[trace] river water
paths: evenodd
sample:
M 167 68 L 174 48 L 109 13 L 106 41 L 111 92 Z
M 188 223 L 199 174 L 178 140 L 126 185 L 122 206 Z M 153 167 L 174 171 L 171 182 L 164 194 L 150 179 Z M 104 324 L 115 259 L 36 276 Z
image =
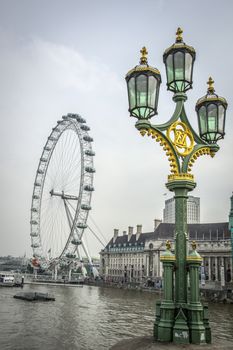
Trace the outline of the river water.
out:
M 155 310 L 155 300 L 160 297 L 153 293 L 128 290 L 97 287 L 93 286 L 73 287 L 65 286 L 25 285 L 23 291 L 33 291 L 49 293 L 55 295 L 56 301 L 46 302 L 30 302 L 14 299 L 13 295 L 21 291 L 21 288 L 0 288 L 0 349 L 23 350 L 107 350 L 121 339 L 152 334 Z M 211 326 L 213 338 L 232 341 L 233 345 L 233 305 L 225 304 L 209 304 Z

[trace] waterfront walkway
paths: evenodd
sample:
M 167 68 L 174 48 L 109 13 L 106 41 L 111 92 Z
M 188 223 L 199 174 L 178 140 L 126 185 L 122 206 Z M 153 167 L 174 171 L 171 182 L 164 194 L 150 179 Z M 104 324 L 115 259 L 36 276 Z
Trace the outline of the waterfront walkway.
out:
M 139 337 L 131 339 L 123 340 L 111 347 L 110 350 L 179 350 L 183 349 L 188 350 L 196 350 L 200 349 L 205 350 L 233 350 L 233 344 L 228 341 L 218 340 L 214 339 L 212 344 L 201 344 L 203 345 L 189 344 L 186 345 L 180 344 L 167 343 L 157 342 L 154 341 L 153 337 Z

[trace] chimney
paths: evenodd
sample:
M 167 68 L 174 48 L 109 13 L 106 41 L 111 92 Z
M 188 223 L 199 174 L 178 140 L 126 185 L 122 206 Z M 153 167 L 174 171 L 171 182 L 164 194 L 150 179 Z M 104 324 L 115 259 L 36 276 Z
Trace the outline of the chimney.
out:
M 129 242 L 133 234 L 133 227 L 129 226 L 128 229 L 128 240 Z
M 127 235 L 127 231 L 123 231 L 123 236 L 126 236 Z
M 119 230 L 118 229 L 114 229 L 113 243 L 115 243 L 116 239 L 117 239 Z
M 136 238 L 136 242 L 138 240 L 142 232 L 142 225 L 137 225 Z
M 154 231 L 157 229 L 160 224 L 161 222 L 162 224 L 162 220 L 156 219 L 154 221 Z

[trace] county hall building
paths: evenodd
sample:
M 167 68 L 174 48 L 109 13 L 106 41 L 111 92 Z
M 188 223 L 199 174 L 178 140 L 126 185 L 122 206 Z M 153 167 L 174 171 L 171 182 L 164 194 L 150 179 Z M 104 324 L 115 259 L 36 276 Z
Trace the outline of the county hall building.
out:
M 132 227 L 128 227 L 128 231 L 120 234 L 118 229 L 114 229 L 114 233 L 112 238 L 100 254 L 100 272 L 102 276 L 106 281 L 126 283 L 138 283 L 155 285 L 160 283 L 163 272 L 162 264 L 160 261 L 160 257 L 166 249 L 165 245 L 167 240 L 171 240 L 174 249 L 174 243 L 175 227 L 174 223 L 165 223 L 160 220 L 154 220 L 154 229 L 150 232 L 143 232 L 142 225 L 137 225 L 136 230 Z M 189 241 L 195 240 L 197 243 L 197 249 L 203 259 L 203 266 L 202 271 L 204 272 L 206 283 L 215 283 L 220 282 L 224 277 L 224 283 L 232 282 L 232 250 L 230 225 L 233 229 L 233 194 L 231 200 L 231 209 L 229 217 L 229 222 L 215 223 L 194 223 L 188 224 L 188 233 Z

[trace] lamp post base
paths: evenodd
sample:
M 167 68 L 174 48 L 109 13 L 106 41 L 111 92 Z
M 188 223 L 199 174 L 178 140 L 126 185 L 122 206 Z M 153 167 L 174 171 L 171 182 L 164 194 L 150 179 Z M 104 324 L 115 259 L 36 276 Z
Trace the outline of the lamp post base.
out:
M 179 344 L 189 344 L 190 342 L 189 329 L 188 325 L 187 318 L 185 315 L 185 310 L 181 307 L 180 307 L 176 316 L 174 325 L 173 330 L 173 342 Z
M 177 344 L 171 343 L 167 343 L 161 344 L 161 342 L 157 341 L 155 341 L 153 337 L 147 336 L 143 337 L 137 337 L 128 339 L 124 339 L 120 341 L 116 344 L 111 347 L 110 350 L 127 350 L 131 349 L 136 350 L 177 350 L 181 348 L 181 345 L 179 348 Z M 213 343 L 214 344 L 208 344 L 203 346 L 204 350 L 232 350 L 232 342 L 229 341 L 225 339 L 218 340 L 220 339 L 216 338 Z M 199 347 L 196 345 L 189 344 L 187 348 L 190 350 L 197 350 Z
M 157 339 L 158 341 L 167 342 L 171 342 L 173 337 L 172 335 L 172 331 L 174 322 L 174 312 L 175 308 L 174 303 L 170 302 L 165 302 L 164 300 L 161 304 L 160 309 L 161 316 L 160 321 L 158 324 L 157 333 Z
M 154 325 L 154 339 L 160 342 L 172 342 L 176 344 L 207 344 L 211 343 L 211 330 L 209 325 L 208 312 L 208 306 L 200 303 L 195 305 L 189 304 L 185 304 L 175 307 L 174 303 L 169 303 L 162 301 L 156 301 L 156 319 Z

